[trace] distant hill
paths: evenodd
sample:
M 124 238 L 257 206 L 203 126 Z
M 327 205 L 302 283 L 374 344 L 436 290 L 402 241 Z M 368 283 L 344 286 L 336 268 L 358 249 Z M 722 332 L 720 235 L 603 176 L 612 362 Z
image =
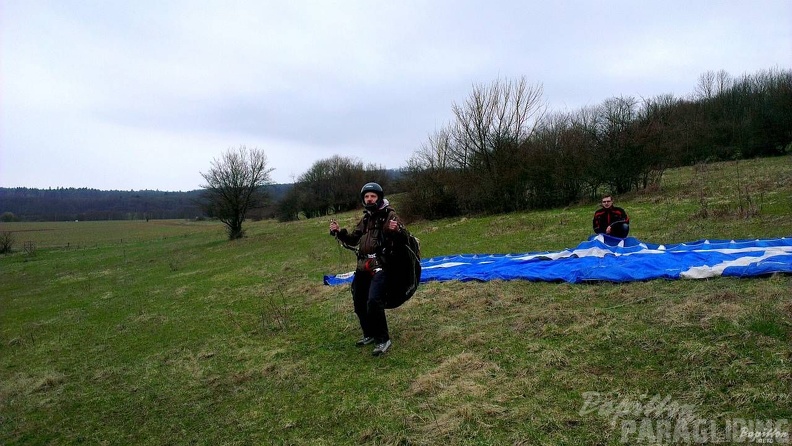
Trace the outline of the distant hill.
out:
M 107 191 L 85 188 L 68 188 L 46 189 L 24 188 L 0 188 L 0 215 L 10 213 L 17 219 L 27 221 L 115 220 L 146 219 L 192 219 L 203 215 L 199 202 L 202 190 L 175 192 L 152 190 L 130 191 Z M 270 196 L 273 201 L 277 201 L 291 188 L 292 184 L 276 184 L 269 187 Z

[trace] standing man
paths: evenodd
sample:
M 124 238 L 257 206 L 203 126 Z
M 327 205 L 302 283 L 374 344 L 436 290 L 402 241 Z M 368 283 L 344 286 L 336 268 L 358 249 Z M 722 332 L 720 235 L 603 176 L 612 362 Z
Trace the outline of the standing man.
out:
M 619 207 L 613 206 L 613 199 L 611 195 L 605 195 L 601 201 L 601 208 L 596 211 L 593 218 L 593 229 L 595 233 L 600 234 L 602 233 L 622 238 L 626 237 L 629 230 L 629 218 L 625 210 Z
M 357 254 L 357 265 L 352 286 L 354 310 L 359 320 L 363 336 L 355 343 L 359 346 L 374 344 L 373 355 L 378 356 L 385 354 L 392 345 L 389 335 L 385 312 L 387 295 L 387 281 L 389 270 L 384 253 L 398 243 L 406 243 L 407 235 L 398 217 L 385 198 L 382 187 L 376 183 L 366 183 L 361 190 L 360 197 L 364 206 L 364 215 L 352 232 L 340 228 L 336 220 L 331 220 L 330 233 L 344 245 L 355 250 Z

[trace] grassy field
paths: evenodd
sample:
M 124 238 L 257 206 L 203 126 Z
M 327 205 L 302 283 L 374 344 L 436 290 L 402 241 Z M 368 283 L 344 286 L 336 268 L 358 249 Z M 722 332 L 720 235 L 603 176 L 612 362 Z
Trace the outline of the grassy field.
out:
M 577 285 L 533 282 L 433 283 L 422 285 L 411 301 L 388 314 L 394 347 L 381 359 L 352 344 L 360 336 L 347 287 L 322 286 L 323 274 L 351 271 L 354 259 L 328 236 L 325 218 L 288 223 L 249 222 L 246 238 L 228 243 L 219 223 L 176 221 L 124 222 L 0 223 L 0 231 L 11 231 L 20 251 L 0 258 L 0 444 L 217 444 L 558 445 L 648 444 L 648 431 L 663 438 L 668 419 L 677 429 L 685 419 L 711 420 L 716 435 L 745 426 L 734 420 L 792 420 L 792 277 L 783 275 L 762 278 Z M 792 235 L 792 157 L 701 165 L 667 172 L 660 188 L 615 198 L 632 216 L 631 235 L 650 242 L 672 243 L 705 239 L 765 238 Z M 424 257 L 448 254 L 547 251 L 573 247 L 588 237 L 595 204 L 591 202 L 548 211 L 413 223 L 409 228 L 421 239 Z M 337 217 L 347 227 L 360 215 L 350 212 Z M 23 241 L 37 246 L 31 254 L 21 252 Z

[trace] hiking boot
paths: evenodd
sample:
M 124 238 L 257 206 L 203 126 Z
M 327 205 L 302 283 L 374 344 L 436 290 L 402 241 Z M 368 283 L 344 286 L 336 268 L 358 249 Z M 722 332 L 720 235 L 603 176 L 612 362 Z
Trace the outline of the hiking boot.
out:
M 392 344 L 390 340 L 387 340 L 383 342 L 378 344 L 377 344 L 372 353 L 373 356 L 379 356 L 385 354 L 388 350 Z
M 371 337 L 364 336 L 356 342 L 356 346 L 362 346 L 371 344 L 375 342 L 375 338 Z

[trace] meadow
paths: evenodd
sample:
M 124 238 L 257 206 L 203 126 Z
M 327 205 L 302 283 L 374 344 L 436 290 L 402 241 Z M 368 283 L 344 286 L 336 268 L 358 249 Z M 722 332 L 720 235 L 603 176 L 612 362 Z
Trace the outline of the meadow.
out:
M 649 443 L 670 438 L 684 421 L 709 420 L 697 433 L 706 440 L 754 441 L 728 436 L 758 420 L 792 421 L 792 277 L 783 274 L 759 278 L 572 284 L 527 282 L 425 283 L 407 304 L 388 313 L 393 347 L 384 357 L 372 358 L 370 348 L 354 347 L 359 331 L 348 288 L 323 286 L 322 275 L 353 270 L 353 254 L 337 245 L 327 232 L 328 219 L 246 222 L 247 237 L 229 243 L 219 222 L 143 221 L 0 223 L 0 232 L 12 232 L 18 252 L 0 257 L 0 445 L 65 444 L 335 445 L 354 444 L 411 445 L 600 445 Z M 792 156 L 706 164 L 666 171 L 660 186 L 615 199 L 631 214 L 631 235 L 649 242 L 675 243 L 705 239 L 744 239 L 792 236 Z M 573 247 L 589 236 L 594 200 L 559 209 L 513 214 L 412 222 L 409 229 L 421 240 L 423 257 L 465 253 L 508 253 L 558 250 Z M 361 214 L 352 212 L 335 216 L 343 226 L 351 226 Z M 778 423 L 788 437 L 791 424 Z M 403 197 L 393 196 L 396 209 Z

